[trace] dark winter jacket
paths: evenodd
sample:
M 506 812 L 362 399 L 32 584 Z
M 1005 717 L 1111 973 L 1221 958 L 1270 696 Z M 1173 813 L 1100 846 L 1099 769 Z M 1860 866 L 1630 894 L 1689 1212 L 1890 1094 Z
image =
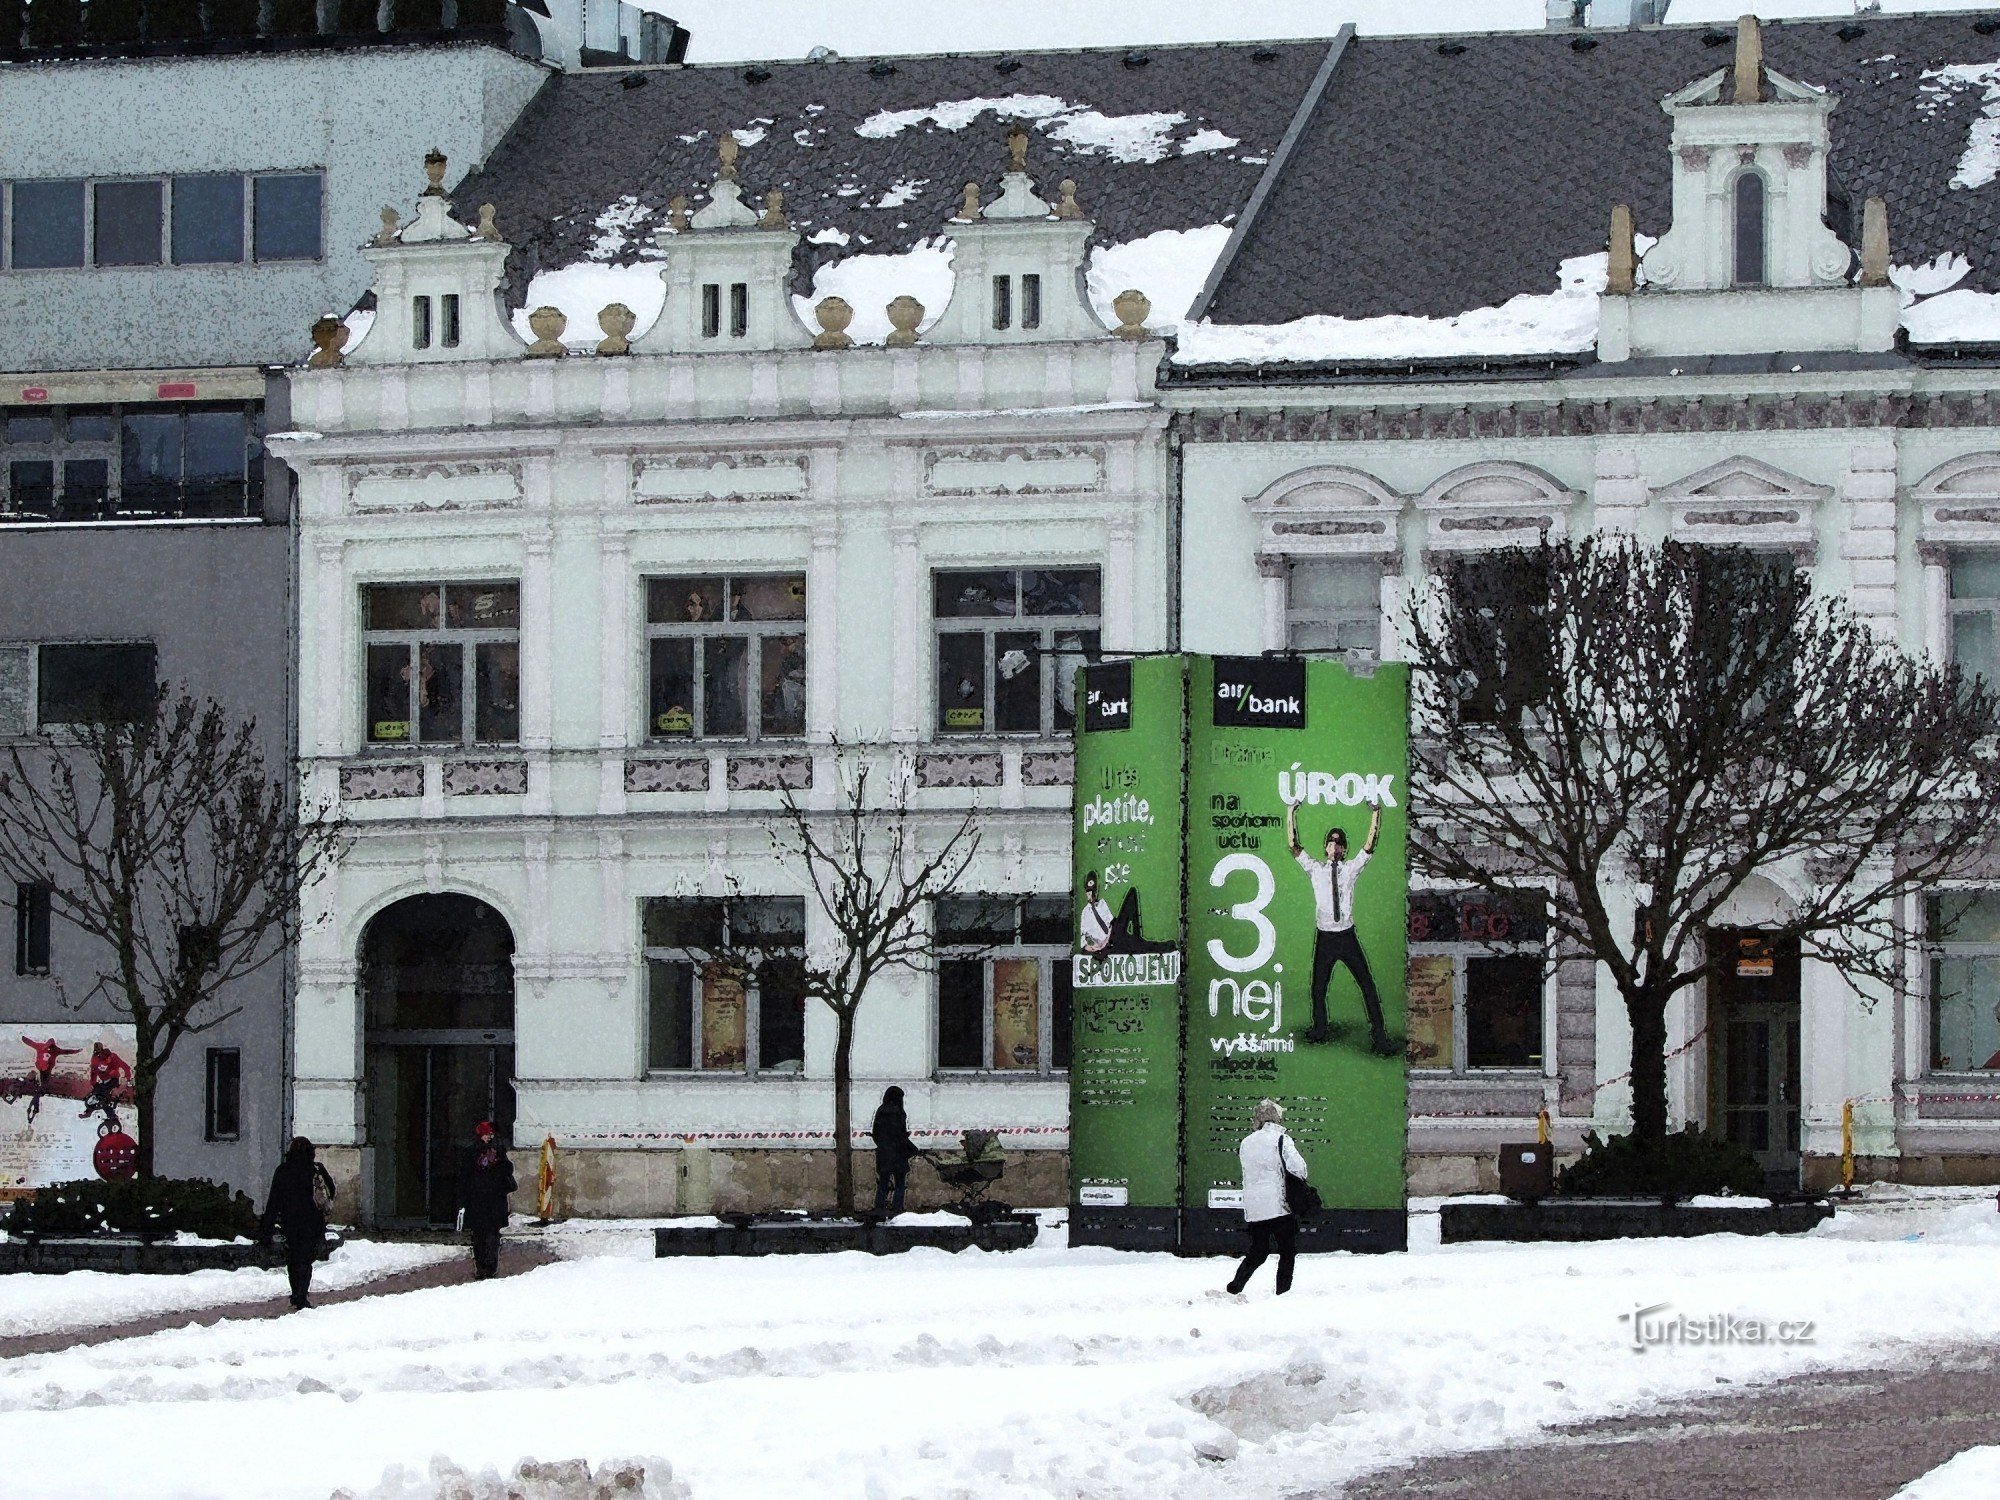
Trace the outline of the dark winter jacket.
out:
M 507 1222 L 509 1197 L 517 1187 L 515 1173 L 507 1153 L 496 1145 L 477 1147 L 470 1153 L 464 1174 L 463 1203 L 466 1229 L 470 1231 L 491 1231 L 503 1228 Z
M 899 1173 L 906 1171 L 910 1161 L 919 1154 L 919 1149 L 909 1135 L 906 1112 L 901 1107 L 885 1103 L 875 1113 L 871 1133 L 875 1143 L 877 1172 Z
M 273 1175 L 262 1223 L 262 1236 L 269 1239 L 275 1231 L 281 1231 L 288 1244 L 296 1246 L 317 1245 L 324 1239 L 326 1222 L 314 1191 L 316 1179 L 324 1176 L 325 1170 L 310 1158 L 288 1158 L 280 1163 Z

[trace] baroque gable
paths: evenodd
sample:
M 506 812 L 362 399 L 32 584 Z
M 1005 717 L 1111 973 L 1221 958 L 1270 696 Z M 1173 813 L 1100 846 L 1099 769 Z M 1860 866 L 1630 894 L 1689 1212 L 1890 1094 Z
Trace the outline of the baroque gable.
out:
M 1393 554 L 1399 546 L 1398 525 L 1404 498 L 1373 475 L 1346 465 L 1321 465 L 1289 473 L 1246 501 L 1260 528 L 1259 557 L 1330 556 L 1376 556 Z
M 1466 465 L 1445 474 L 1413 498 L 1416 507 L 1426 520 L 1426 548 L 1459 551 L 1530 545 L 1566 536 L 1570 508 L 1580 495 L 1540 469 L 1514 461 L 1490 460 Z
M 1653 491 L 1653 498 L 1669 512 L 1671 536 L 1686 541 L 1798 550 L 1811 548 L 1816 540 L 1816 509 L 1833 491 L 1754 457 L 1738 454 Z

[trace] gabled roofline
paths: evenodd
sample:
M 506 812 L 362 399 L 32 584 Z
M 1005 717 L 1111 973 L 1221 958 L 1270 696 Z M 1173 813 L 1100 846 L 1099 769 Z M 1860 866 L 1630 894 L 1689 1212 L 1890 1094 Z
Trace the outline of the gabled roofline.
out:
M 1314 113 L 1338 65 L 1357 31 L 1351 21 L 1339 29 L 1285 132 L 1233 228 L 1229 238 L 1185 319 L 1191 323 L 1201 321 L 1268 197 L 1285 170 L 1292 151 Z

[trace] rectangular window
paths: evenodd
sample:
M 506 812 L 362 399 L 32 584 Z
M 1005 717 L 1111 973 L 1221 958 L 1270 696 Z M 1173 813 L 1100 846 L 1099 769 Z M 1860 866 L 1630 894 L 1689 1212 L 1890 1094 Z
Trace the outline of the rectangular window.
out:
M 683 576 L 647 579 L 647 629 L 649 660 L 648 738 L 656 740 L 724 738 L 754 740 L 798 737 L 805 733 L 806 663 L 806 582 L 803 574 Z
M 938 731 L 951 735 L 1004 734 L 1061 735 L 1071 730 L 1075 716 L 1077 668 L 1099 658 L 1101 579 L 1096 568 L 953 570 L 934 573 L 934 613 L 937 635 Z
M 803 960 L 806 904 L 799 898 L 735 897 L 727 898 L 653 898 L 644 903 L 644 954 L 648 967 L 647 1070 L 796 1076 L 803 1071 L 805 995 Z
M 748 290 L 747 283 L 734 283 L 731 287 L 730 306 L 731 336 L 737 338 L 746 337 L 748 330 Z
M 1011 278 L 1004 275 L 997 275 L 992 278 L 992 326 L 996 331 L 1008 329 L 1012 323 L 1012 291 Z
M 518 583 L 511 581 L 370 585 L 363 589 L 365 665 L 366 741 L 371 744 L 516 743 L 519 737 L 520 620 Z
M 1379 592 L 1383 566 L 1377 559 L 1300 559 L 1291 561 L 1289 572 L 1286 645 L 1292 650 L 1347 654 L 1375 654 L 1380 650 L 1382 617 Z
M 321 173 L 304 173 L 261 176 L 254 179 L 253 206 L 253 238 L 255 258 L 259 261 L 316 260 L 321 257 Z
M 709 283 L 702 286 L 702 337 L 712 339 L 720 336 L 721 326 L 721 284 Z
M 164 220 L 163 184 L 160 180 L 117 182 L 101 182 L 93 185 L 93 219 L 94 263 L 99 266 L 132 266 L 159 265 L 162 260 Z
M 150 643 L 117 643 L 113 644 L 52 644 L 39 647 L 37 678 L 37 722 L 44 727 L 89 723 L 133 722 L 151 713 L 157 690 L 155 647 Z
M 105 520 L 255 515 L 263 493 L 258 404 L 200 405 L 145 403 L 128 406 L 16 409 L 0 421 L 0 520 Z
M 16 181 L 12 186 L 11 265 L 16 269 L 81 267 L 85 262 L 85 183 L 81 180 Z
M 234 1141 L 240 1137 L 241 1107 L 241 1075 L 240 1050 L 232 1048 L 207 1048 L 206 1055 L 205 1139 L 209 1141 Z
M 1535 555 L 1524 551 L 1505 551 L 1462 558 L 1451 564 L 1471 576 L 1472 599 L 1490 601 L 1496 622 L 1493 670 L 1463 684 L 1460 712 L 1466 723 L 1487 724 L 1513 721 L 1546 699 L 1548 688 L 1548 627 L 1542 611 L 1518 608 L 1519 600 L 1547 600 L 1547 585 Z
M 244 259 L 245 227 L 245 180 L 240 174 L 203 174 L 172 178 L 172 257 L 176 264 L 236 264 Z
M 1948 563 L 1950 657 L 1968 671 L 1986 678 L 1989 683 L 2000 683 L 2000 551 L 1961 551 L 1952 553 Z
M 427 296 L 417 296 L 412 298 L 412 347 L 420 350 L 430 347 L 432 340 L 431 315 L 431 298 Z
M 1024 274 L 1021 278 L 1021 307 L 1020 326 L 1026 330 L 1038 329 L 1041 321 L 1041 277 L 1037 274 Z
M 1409 1066 L 1460 1073 L 1495 1069 L 1540 1071 L 1543 1061 L 1544 965 L 1547 925 L 1543 897 L 1530 891 L 1507 901 L 1476 891 L 1410 893 L 1406 987 Z
M 2000 1070 L 2000 890 L 1976 890 L 1935 895 L 1927 901 L 1928 930 L 1933 936 L 1930 967 L 1931 1017 L 1931 1070 L 1942 1072 Z
M 443 294 L 440 299 L 440 345 L 446 348 L 457 348 L 460 342 L 459 296 L 455 294 Z
M 939 899 L 934 909 L 937 955 L 937 1068 L 941 1071 L 976 1071 L 1008 1076 L 1041 1076 L 1068 1069 L 1071 1019 L 1071 901 L 1068 895 L 1031 896 L 958 896 Z
M 52 887 L 40 882 L 25 882 L 16 885 L 15 914 L 16 939 L 15 972 L 18 976 L 40 976 L 48 974 L 50 968 L 51 944 Z

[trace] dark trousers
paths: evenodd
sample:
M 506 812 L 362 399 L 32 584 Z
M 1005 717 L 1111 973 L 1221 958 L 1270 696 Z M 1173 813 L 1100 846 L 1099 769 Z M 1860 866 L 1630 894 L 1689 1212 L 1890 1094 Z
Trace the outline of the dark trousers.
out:
M 472 1231 L 471 1240 L 476 1272 L 478 1279 L 489 1279 L 497 1274 L 500 1248 L 501 1230 L 498 1226 L 490 1228 L 476 1228 Z
M 1384 1045 L 1387 1039 L 1380 1000 L 1367 960 L 1354 930 L 1350 928 L 1342 931 L 1316 931 L 1311 986 L 1312 1010 L 1312 1030 L 1323 1033 L 1328 1027 L 1326 995 L 1334 967 L 1345 963 L 1358 984 L 1366 1010 L 1373 1040 Z
M 1297 1222 L 1296 1216 L 1286 1215 L 1279 1218 L 1252 1222 L 1248 1226 L 1251 1239 L 1250 1250 L 1229 1284 L 1230 1292 L 1241 1292 L 1275 1246 L 1278 1256 L 1276 1289 L 1279 1294 L 1287 1292 L 1292 1284 L 1296 1250 Z
M 287 1237 L 285 1243 L 287 1269 L 290 1287 L 290 1301 L 293 1308 L 302 1308 L 308 1304 L 311 1279 L 320 1243 L 319 1239 L 298 1239 Z
M 878 1164 L 875 1209 L 877 1213 L 890 1212 L 898 1214 L 904 1211 L 904 1205 L 908 1171 L 908 1163 L 892 1169 Z M 889 1207 L 893 1191 L 893 1208 Z

